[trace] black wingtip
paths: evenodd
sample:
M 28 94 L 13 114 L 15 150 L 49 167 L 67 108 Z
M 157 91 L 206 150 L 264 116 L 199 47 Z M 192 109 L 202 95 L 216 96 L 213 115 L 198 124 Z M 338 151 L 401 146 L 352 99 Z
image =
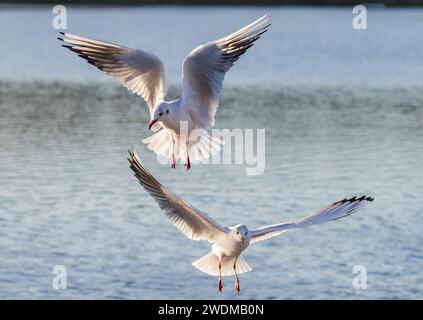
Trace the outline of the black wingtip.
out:
M 135 148 L 132 144 L 128 149 L 129 154 L 134 155 L 135 153 Z
M 135 170 L 135 165 L 137 162 L 136 155 L 136 151 L 133 145 L 128 148 L 128 154 L 127 159 L 130 165 L 130 167 L 134 172 L 135 176 L 136 175 Z
M 371 202 L 375 199 L 369 196 L 363 196 L 360 198 L 356 200 L 363 201 L 367 201 Z
M 59 32 L 59 34 L 64 35 L 66 34 L 63 32 Z
M 128 153 L 131 159 L 129 160 L 132 162 L 136 161 L 137 153 L 135 147 L 131 145 L 128 149 Z
M 129 157 L 126 158 L 130 161 L 128 162 L 131 162 L 133 154 L 133 148 L 131 145 L 128 149 L 128 150 Z
M 371 202 L 375 199 L 371 197 L 363 195 L 364 196 L 362 196 L 358 198 L 355 196 L 351 198 L 344 198 L 344 199 L 333 203 L 333 205 L 343 204 L 348 203 L 358 202 L 365 201 Z
M 63 41 L 64 41 L 63 38 L 59 37 L 57 37 L 58 40 Z

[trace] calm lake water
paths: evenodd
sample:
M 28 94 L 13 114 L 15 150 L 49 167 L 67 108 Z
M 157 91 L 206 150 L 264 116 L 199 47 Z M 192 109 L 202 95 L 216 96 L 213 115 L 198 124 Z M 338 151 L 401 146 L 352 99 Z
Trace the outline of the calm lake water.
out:
M 235 298 L 250 299 L 346 299 L 423 298 L 423 231 L 423 78 L 423 9 L 368 9 L 368 30 L 356 31 L 351 26 L 351 8 L 260 8 L 120 7 L 100 9 L 68 6 L 68 27 L 71 32 L 154 51 L 164 60 L 169 78 L 171 96 L 178 96 L 181 60 L 195 45 L 224 35 L 269 11 L 273 16 L 271 29 L 230 71 L 225 82 L 216 122 L 218 128 L 264 128 L 266 132 L 265 173 L 257 176 L 246 176 L 246 165 L 197 165 L 187 174 L 181 164 L 175 171 L 158 163 L 156 158 L 140 141 L 149 134 L 147 127 L 148 115 L 143 102 L 97 70 L 60 47 L 51 24 L 51 7 L 0 7 L 0 290 L 0 298 L 59 299 Z M 225 225 L 243 223 L 251 228 L 301 217 L 344 197 L 365 194 L 377 199 L 362 212 L 339 221 L 287 233 L 280 237 L 251 246 L 244 256 L 254 271 L 240 276 L 242 292 L 238 297 L 233 291 L 234 278 L 224 278 L 224 294 L 216 293 L 216 280 L 193 268 L 190 263 L 209 251 L 209 244 L 189 241 L 161 214 L 156 204 L 138 184 L 127 166 L 126 149 L 134 144 L 146 165 L 163 184 Z M 59 291 L 52 289 L 53 268 L 56 264 L 67 267 L 67 290 Z M 357 290 L 352 287 L 354 265 L 364 265 L 367 270 L 367 290 Z

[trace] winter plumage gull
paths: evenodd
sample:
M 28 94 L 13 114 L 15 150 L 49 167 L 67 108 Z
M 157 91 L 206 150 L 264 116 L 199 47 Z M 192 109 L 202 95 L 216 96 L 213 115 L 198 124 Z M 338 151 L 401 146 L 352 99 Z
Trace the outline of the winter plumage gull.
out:
M 157 133 L 143 140 L 155 153 L 169 159 L 173 169 L 180 158 L 185 162 L 186 169 L 190 169 L 190 160 L 201 160 L 220 152 L 222 141 L 209 135 L 208 131 L 214 126 L 214 118 L 218 107 L 220 92 L 225 74 L 231 67 L 254 43 L 268 29 L 270 16 L 266 15 L 247 26 L 225 37 L 201 45 L 192 50 L 183 61 L 182 70 L 182 93 L 180 98 L 172 101 L 166 100 L 166 83 L 164 66 L 161 60 L 154 54 L 143 50 L 135 49 L 67 33 L 61 33 L 64 37 L 57 38 L 65 43 L 63 46 L 74 52 L 91 64 L 120 81 L 126 88 L 142 97 L 146 102 L 149 108 L 151 119 L 148 127 Z
M 212 243 L 212 251 L 192 264 L 201 271 L 214 276 L 218 276 L 218 290 L 222 292 L 222 276 L 229 276 L 235 274 L 235 290 L 240 293 L 240 288 L 238 274 L 248 272 L 252 270 L 241 255 L 244 250 L 251 244 L 274 237 L 291 230 L 342 218 L 354 213 L 373 200 L 373 198 L 365 196 L 341 200 L 330 205 L 311 215 L 298 220 L 271 225 L 252 230 L 241 224 L 231 227 L 222 226 L 204 212 L 194 207 L 159 183 L 145 168 L 135 150 L 131 147 L 128 159 L 134 174 L 144 188 L 155 200 L 162 211 L 179 230 L 191 240 L 204 240 Z

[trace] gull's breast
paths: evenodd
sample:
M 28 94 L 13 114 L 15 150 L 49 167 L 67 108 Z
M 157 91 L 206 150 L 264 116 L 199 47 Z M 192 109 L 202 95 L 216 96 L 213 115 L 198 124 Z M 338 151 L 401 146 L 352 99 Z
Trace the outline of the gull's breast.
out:
M 215 254 L 222 256 L 239 256 L 241 253 L 245 248 L 245 246 L 240 242 L 235 240 L 228 237 L 224 237 L 226 238 L 222 239 L 214 244 L 212 249 Z

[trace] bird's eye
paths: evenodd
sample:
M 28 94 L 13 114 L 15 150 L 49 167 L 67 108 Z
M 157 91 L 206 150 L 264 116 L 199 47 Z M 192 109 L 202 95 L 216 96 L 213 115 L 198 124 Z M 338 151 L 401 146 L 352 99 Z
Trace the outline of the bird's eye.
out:
M 237 231 L 238 236 L 239 235 L 239 231 Z
M 169 111 L 169 110 L 167 110 L 166 112 L 168 115 Z
M 160 114 L 159 112 L 159 116 L 162 116 L 163 115 L 162 111 Z

